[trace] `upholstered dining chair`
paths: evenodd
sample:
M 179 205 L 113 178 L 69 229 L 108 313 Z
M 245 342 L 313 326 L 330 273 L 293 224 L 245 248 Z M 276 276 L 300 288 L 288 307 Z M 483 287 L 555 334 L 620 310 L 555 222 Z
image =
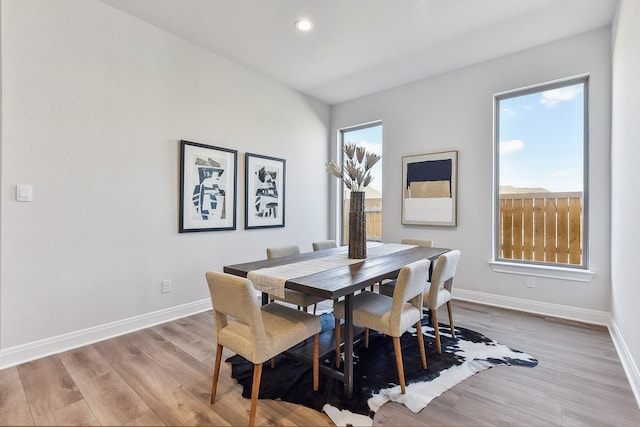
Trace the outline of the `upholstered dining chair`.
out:
M 212 301 L 217 344 L 210 401 L 212 405 L 215 400 L 223 348 L 226 347 L 253 363 L 254 367 L 249 420 L 249 425 L 254 426 L 263 363 L 295 345 L 313 336 L 313 390 L 318 391 L 319 371 L 319 333 L 321 329 L 321 322 L 319 317 L 276 303 L 260 306 L 255 296 L 255 290 L 250 280 L 224 273 L 207 272 L 206 277 Z
M 433 240 L 429 239 L 420 239 L 408 238 L 404 238 L 400 240 L 400 244 L 413 245 L 427 247 L 433 247 Z M 379 292 L 388 296 L 392 296 L 393 292 L 393 287 L 395 284 L 395 280 L 387 280 L 379 282 Z M 392 286 L 386 292 L 385 290 L 385 286 Z M 373 291 L 373 286 L 371 290 Z
M 431 282 L 425 282 L 423 303 L 425 307 L 429 309 L 431 321 L 433 325 L 437 350 L 440 355 L 442 351 L 438 324 L 437 313 L 438 308 L 446 303 L 447 305 L 450 326 L 452 337 L 455 338 L 455 334 L 452 311 L 452 288 L 457 265 L 461 254 L 459 250 L 452 250 L 439 256 L 431 276 Z M 380 293 L 389 296 L 394 293 L 395 282 L 390 282 L 380 288 Z
M 327 240 L 323 241 L 313 242 L 312 245 L 313 251 L 316 251 L 325 249 L 336 248 L 337 244 L 335 240 Z
M 399 380 L 402 394 L 406 392 L 404 372 L 400 342 L 400 336 L 410 327 L 415 325 L 418 331 L 417 336 L 423 370 L 427 368 L 427 363 L 421 326 L 424 285 L 427 277 L 430 262 L 427 258 L 407 265 L 400 270 L 392 297 L 368 291 L 364 291 L 354 296 L 353 301 L 353 323 L 365 327 L 365 346 L 368 347 L 368 330 L 372 329 L 392 337 Z M 345 318 L 345 301 L 335 302 L 334 306 L 336 349 L 336 367 L 340 366 L 340 319 Z
M 305 294 L 306 293 L 284 288 L 284 298 L 273 295 L 269 295 L 269 299 L 282 301 L 296 305 L 300 308 L 302 307 L 307 312 L 310 305 L 313 305 L 313 314 L 316 314 L 317 303 L 325 300 L 321 297 Z M 268 259 L 280 258 L 281 257 L 300 254 L 299 246 L 294 245 L 287 246 L 266 248 L 266 251 Z
M 420 239 L 406 238 L 402 238 L 400 242 L 401 244 L 414 245 L 426 247 L 432 247 L 433 245 L 433 240 L 429 239 Z
M 437 309 L 446 303 L 447 307 L 450 327 L 452 337 L 455 338 L 451 299 L 452 301 L 452 288 L 456 270 L 461 253 L 459 250 L 452 250 L 441 255 L 438 259 L 431 276 L 431 282 L 426 283 L 423 303 L 425 307 L 429 309 L 434 330 L 437 350 L 440 355 L 442 353 L 437 314 Z
M 433 247 L 433 240 L 431 239 L 423 239 L 407 238 L 403 238 L 400 242 L 401 244 L 414 245 L 426 247 Z M 437 264 L 437 260 L 431 264 L 431 269 L 432 271 L 435 267 L 436 262 Z

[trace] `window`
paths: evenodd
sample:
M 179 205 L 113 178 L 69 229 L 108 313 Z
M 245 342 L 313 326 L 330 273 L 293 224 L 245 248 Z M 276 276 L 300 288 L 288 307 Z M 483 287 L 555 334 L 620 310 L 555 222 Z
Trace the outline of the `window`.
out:
M 580 77 L 501 94 L 495 96 L 495 179 L 496 185 L 495 209 L 494 260 L 507 262 L 587 269 L 586 237 L 587 213 L 586 196 L 587 192 L 588 90 L 588 77 Z
M 385 159 L 381 159 L 372 169 L 373 180 L 365 189 L 366 234 L 368 241 L 382 241 L 382 161 Z M 340 130 L 340 147 L 343 148 L 345 143 L 354 143 L 357 145 L 364 145 L 368 151 L 374 152 L 382 156 L 382 122 L 373 122 Z M 348 217 L 350 197 L 350 192 L 346 186 L 342 183 L 342 228 L 342 245 L 348 244 Z

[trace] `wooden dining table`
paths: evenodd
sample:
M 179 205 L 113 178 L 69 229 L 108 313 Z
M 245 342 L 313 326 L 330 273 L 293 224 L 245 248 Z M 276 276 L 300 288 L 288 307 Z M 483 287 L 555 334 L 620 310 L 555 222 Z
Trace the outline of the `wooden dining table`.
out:
M 387 279 L 396 279 L 401 268 L 408 264 L 418 260 L 428 258 L 433 262 L 442 254 L 450 250 L 446 248 L 428 247 L 390 243 L 368 242 L 369 257 L 361 260 L 347 260 L 349 247 L 345 246 L 273 259 L 268 259 L 224 266 L 223 272 L 247 278 L 251 273 L 274 267 L 283 266 L 290 270 L 298 265 L 308 265 L 311 260 L 323 261 L 327 266 L 320 271 L 293 277 L 288 277 L 284 283 L 285 288 L 332 300 L 344 297 L 345 305 L 345 313 L 343 338 L 344 364 L 343 372 L 321 365 L 322 372 L 343 382 L 345 396 L 351 399 L 353 392 L 353 353 L 354 335 L 353 312 L 353 297 L 358 291 Z M 333 266 L 325 260 L 343 258 L 350 264 Z M 263 291 L 262 298 L 263 303 L 268 302 L 268 295 Z M 326 339 L 327 344 L 331 346 L 332 340 Z M 328 350 L 320 353 L 327 354 Z

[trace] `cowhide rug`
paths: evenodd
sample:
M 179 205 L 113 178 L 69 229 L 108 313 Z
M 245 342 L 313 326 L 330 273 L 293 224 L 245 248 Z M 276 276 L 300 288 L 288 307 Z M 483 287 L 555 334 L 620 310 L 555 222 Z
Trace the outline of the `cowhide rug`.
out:
M 371 331 L 369 348 L 365 348 L 361 341 L 354 346 L 354 390 L 352 399 L 344 398 L 343 383 L 321 374 L 319 391 L 313 392 L 311 366 L 284 354 L 276 357 L 276 367 L 272 370 L 268 364 L 263 368 L 259 399 L 281 400 L 306 406 L 326 413 L 337 426 L 356 425 L 371 425 L 374 414 L 386 401 L 401 402 L 416 414 L 432 400 L 447 390 L 478 372 L 496 366 L 514 366 L 535 367 L 538 361 L 527 354 L 498 343 L 479 333 L 465 328 L 455 327 L 456 339 L 452 339 L 448 325 L 440 324 L 440 334 L 442 341 L 442 355 L 436 352 L 434 332 L 425 315 L 422 329 L 427 355 L 428 369 L 422 370 L 415 328 L 401 336 L 401 342 L 406 384 L 406 395 L 400 394 L 392 339 Z M 250 398 L 252 383 L 253 365 L 236 354 L 226 360 L 232 366 L 232 376 L 243 388 L 243 397 Z M 331 314 L 323 314 L 323 328 L 333 328 L 333 318 Z M 335 367 L 335 359 L 332 354 L 320 362 Z

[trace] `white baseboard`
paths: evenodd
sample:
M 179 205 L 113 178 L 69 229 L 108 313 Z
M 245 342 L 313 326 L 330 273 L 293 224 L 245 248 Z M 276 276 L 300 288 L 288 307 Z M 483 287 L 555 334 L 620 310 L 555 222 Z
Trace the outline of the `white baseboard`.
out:
M 180 318 L 212 309 L 210 297 L 202 300 L 173 307 L 122 320 L 85 329 L 9 348 L 0 351 L 0 369 L 11 367 L 37 359 L 94 343 Z
M 456 299 L 474 302 L 532 313 L 599 325 L 610 326 L 610 313 L 608 312 L 586 309 L 563 305 L 542 302 L 480 292 L 454 288 L 452 296 Z
M 614 320 L 611 319 L 610 333 L 615 347 L 626 375 L 629 382 L 639 408 L 640 408 L 640 371 L 633 358 Z
M 453 295 L 455 299 L 522 311 L 536 314 L 545 315 L 592 324 L 603 325 L 607 327 L 637 403 L 640 409 L 640 372 L 619 331 L 609 312 L 585 309 L 568 306 L 521 299 L 461 289 L 454 289 Z

